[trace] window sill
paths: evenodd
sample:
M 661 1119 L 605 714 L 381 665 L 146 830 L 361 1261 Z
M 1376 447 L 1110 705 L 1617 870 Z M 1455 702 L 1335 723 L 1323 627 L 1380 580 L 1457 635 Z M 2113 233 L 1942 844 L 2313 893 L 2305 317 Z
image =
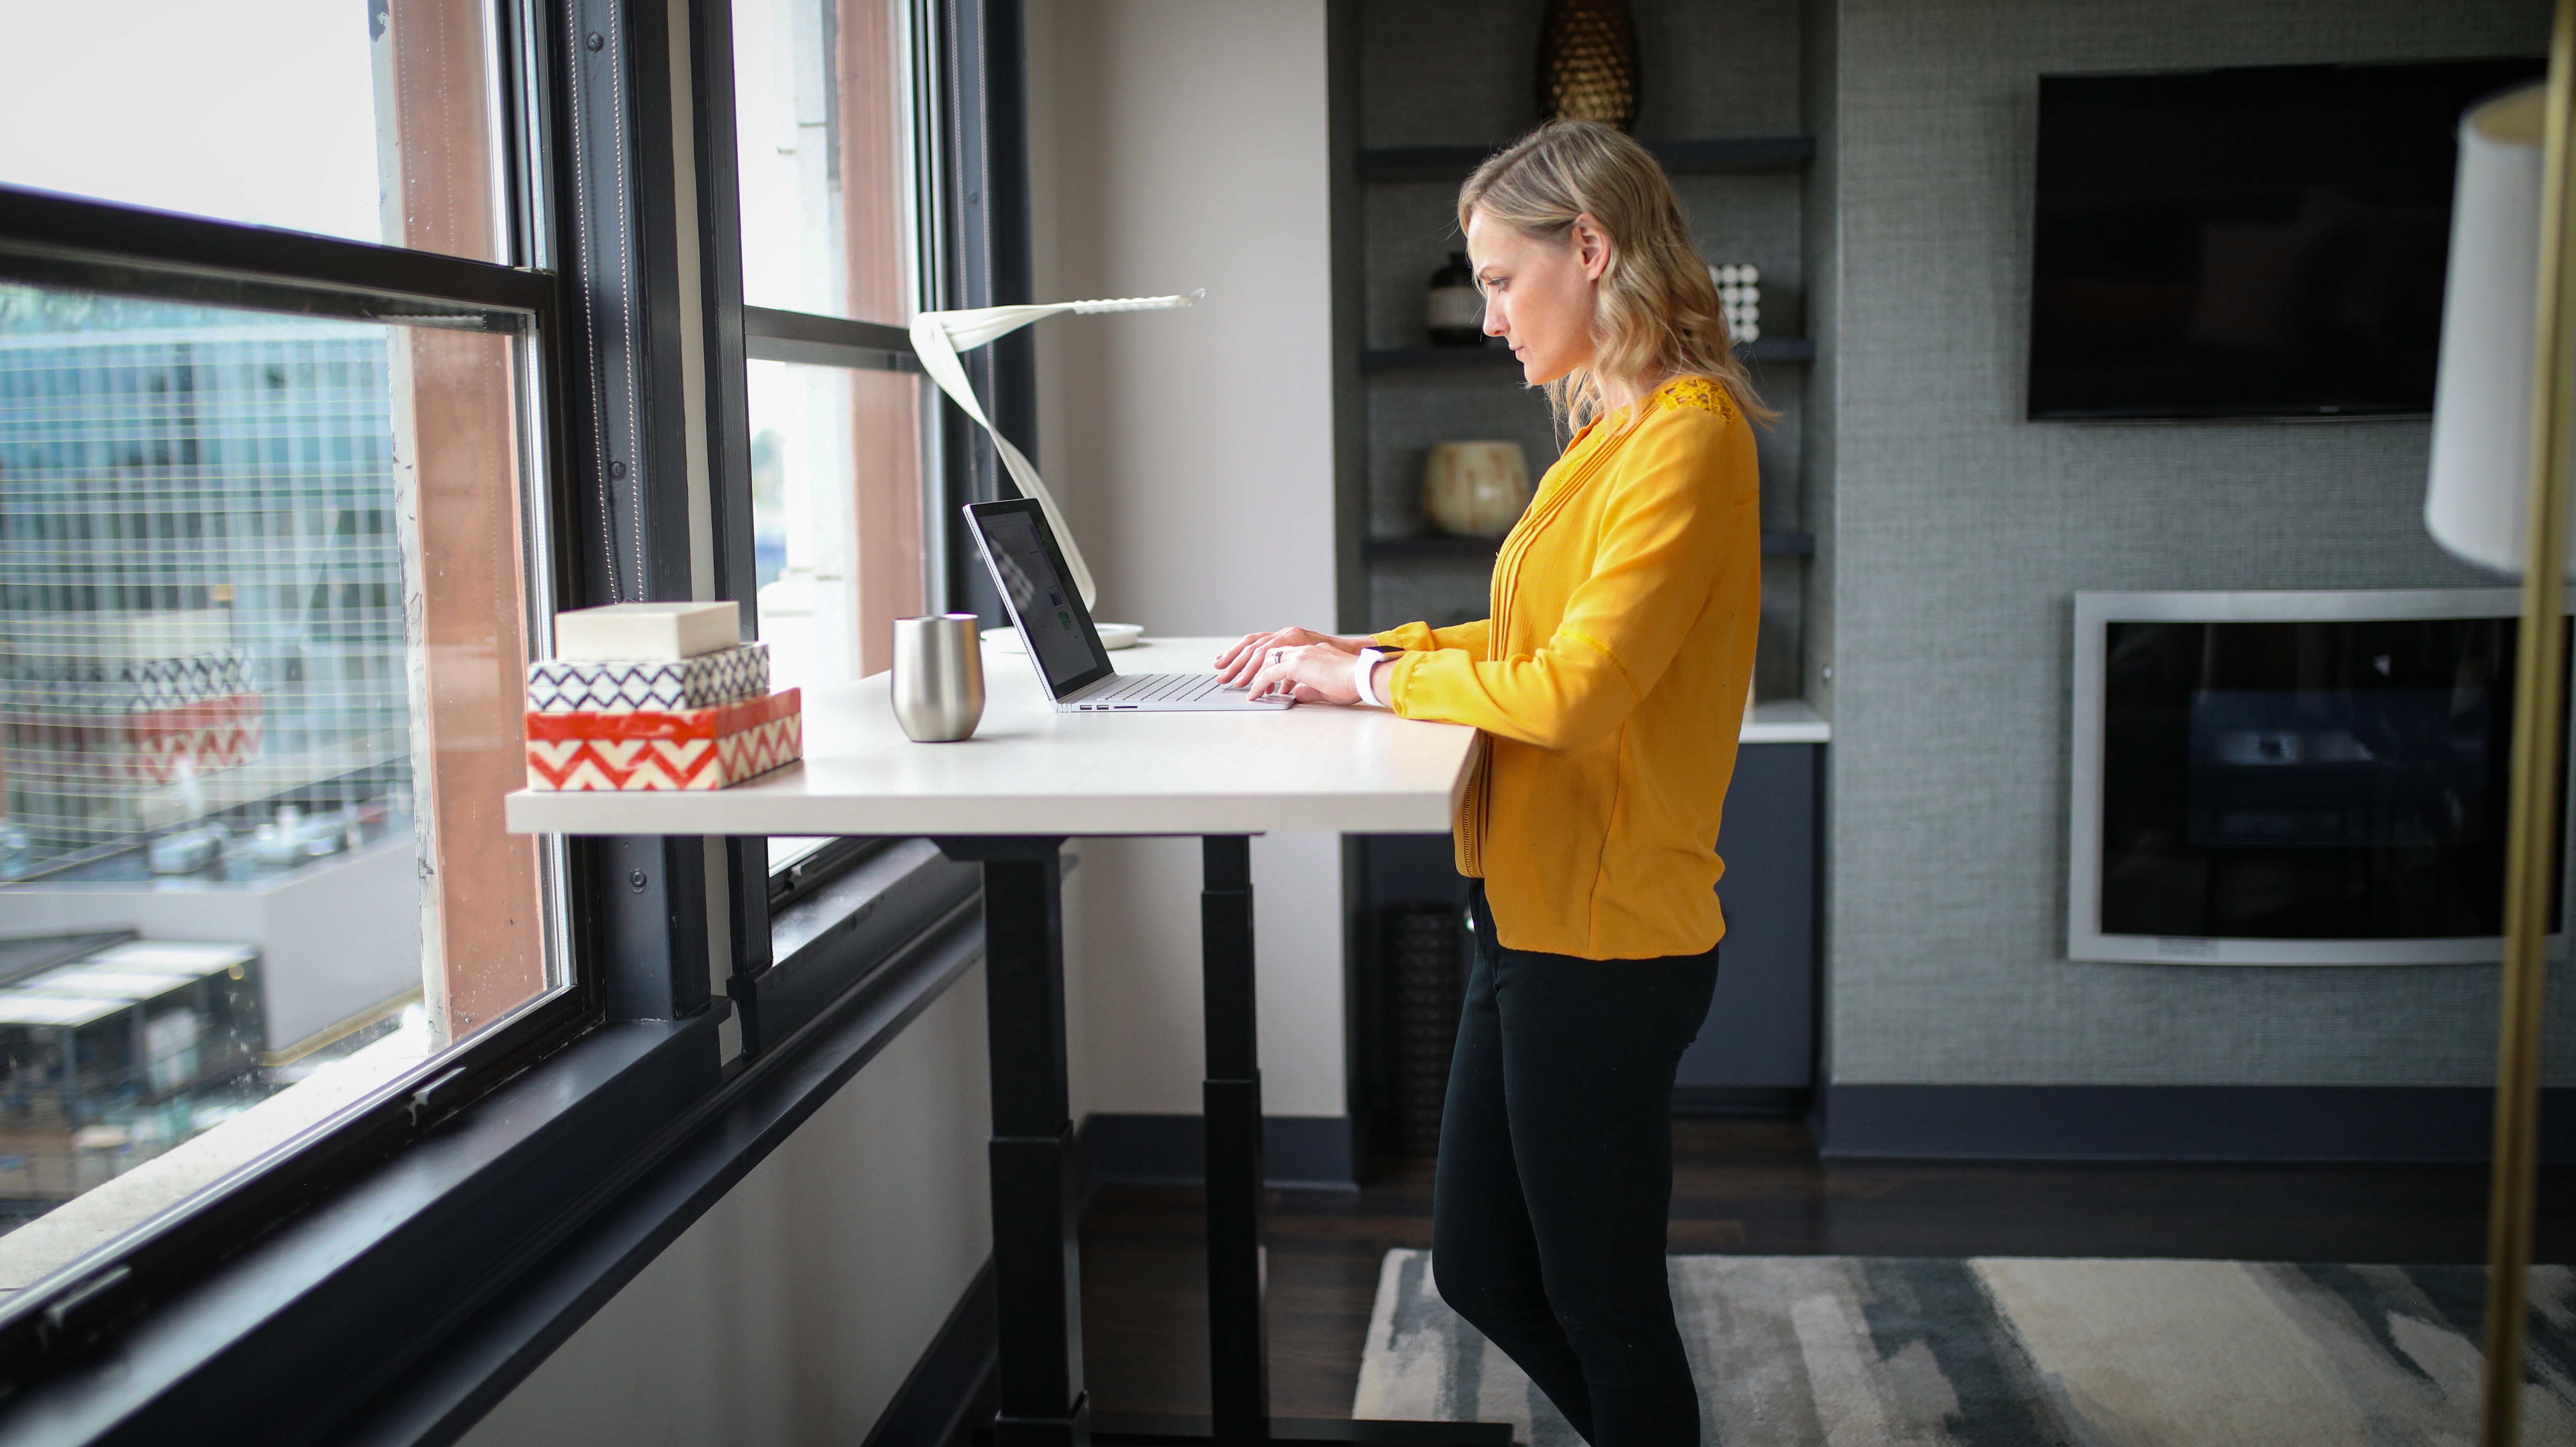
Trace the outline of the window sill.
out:
M 981 875 L 975 866 L 947 859 L 930 840 L 914 838 L 891 841 L 778 911 L 771 919 L 772 967 L 756 975 L 732 979 L 728 986 L 741 1017 L 744 1052 L 754 1057 L 774 1047 L 885 961 L 902 941 L 977 892 Z
M 214 1185 L 238 1170 L 395 1081 L 428 1057 L 424 1031 L 393 1034 L 329 1065 L 209 1131 L 70 1200 L 0 1238 L 0 1294 L 23 1290 Z

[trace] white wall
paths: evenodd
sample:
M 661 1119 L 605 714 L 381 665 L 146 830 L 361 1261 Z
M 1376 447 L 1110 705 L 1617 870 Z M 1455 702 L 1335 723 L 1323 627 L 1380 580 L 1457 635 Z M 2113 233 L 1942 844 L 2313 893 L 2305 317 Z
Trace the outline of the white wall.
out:
M 648 1447 L 653 1444 L 861 1443 L 990 1254 L 985 1138 L 990 1127 L 981 967 L 959 980 L 784 1144 L 641 1273 L 466 1436 L 467 1447 Z
M 1327 89 L 1324 0 L 1029 0 L 1037 296 L 1041 299 L 1209 291 L 1196 311 L 1058 319 L 1039 328 L 1040 464 L 1100 580 L 1099 616 L 1166 634 L 1232 634 L 1294 622 L 1329 628 L 1333 615 Z M 1075 878 L 1086 919 L 1069 972 L 1082 979 L 1088 1107 L 1097 1112 L 1198 1113 L 1201 1077 L 1197 845 L 1188 840 L 1087 841 Z M 1336 835 L 1264 837 L 1253 848 L 1266 1110 L 1273 1115 L 1343 1114 L 1341 875 Z

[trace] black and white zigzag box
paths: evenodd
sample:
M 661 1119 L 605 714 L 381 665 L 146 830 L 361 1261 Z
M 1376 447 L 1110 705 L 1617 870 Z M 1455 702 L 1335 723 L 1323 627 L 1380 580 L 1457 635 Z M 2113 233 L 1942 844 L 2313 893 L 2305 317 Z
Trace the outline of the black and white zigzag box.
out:
M 765 644 L 756 642 L 683 659 L 644 661 L 545 660 L 529 665 L 529 710 L 539 713 L 673 711 L 714 707 L 746 697 L 766 695 L 770 686 L 770 661 Z

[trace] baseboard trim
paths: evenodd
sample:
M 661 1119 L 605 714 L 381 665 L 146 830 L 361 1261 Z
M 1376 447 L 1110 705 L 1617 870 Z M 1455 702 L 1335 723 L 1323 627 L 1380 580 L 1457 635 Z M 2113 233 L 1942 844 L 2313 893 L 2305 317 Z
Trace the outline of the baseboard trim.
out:
M 2091 1086 L 1851 1084 L 1828 1086 L 1819 1093 L 1811 1120 L 1822 1154 L 1828 1157 L 2181 1161 L 2480 1162 L 2490 1156 L 2494 1093 L 2483 1087 Z M 2576 1089 L 2544 1090 L 2540 1153 L 2546 1162 L 2576 1161 Z
M 989 1258 L 880 1416 L 863 1447 L 930 1447 L 960 1441 L 997 1367 L 998 1317 L 992 1267 Z
M 1765 1117 L 1797 1118 L 1810 1112 L 1814 1092 L 1802 1087 L 1675 1086 L 1673 1109 L 1678 1116 Z
M 1079 1137 L 1085 1182 L 1201 1185 L 1204 1181 L 1204 1123 L 1198 1115 L 1094 1113 L 1085 1120 Z M 1279 1188 L 1357 1190 L 1357 1159 L 1353 1123 L 1349 1117 L 1266 1116 L 1264 1120 L 1264 1152 L 1268 1185 Z

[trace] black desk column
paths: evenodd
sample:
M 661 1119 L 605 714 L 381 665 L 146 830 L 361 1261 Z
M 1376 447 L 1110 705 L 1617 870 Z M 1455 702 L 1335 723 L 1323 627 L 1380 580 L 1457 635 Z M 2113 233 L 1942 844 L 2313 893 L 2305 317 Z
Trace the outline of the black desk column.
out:
M 1261 1243 L 1261 1214 L 1265 1177 L 1257 1042 L 1252 891 L 1247 836 L 1210 836 L 1203 840 L 1202 946 L 1205 1072 L 1203 1087 L 1212 1422 L 1218 1438 L 1257 1438 L 1270 1436 L 1264 1265 Z
M 990 1143 L 993 1246 L 998 1330 L 998 1409 L 993 1438 L 996 1447 L 1084 1447 L 1091 1437 L 1082 1361 L 1078 1245 L 1066 1059 L 1059 845 L 1057 838 L 939 839 L 949 857 L 982 862 L 993 1132 Z

